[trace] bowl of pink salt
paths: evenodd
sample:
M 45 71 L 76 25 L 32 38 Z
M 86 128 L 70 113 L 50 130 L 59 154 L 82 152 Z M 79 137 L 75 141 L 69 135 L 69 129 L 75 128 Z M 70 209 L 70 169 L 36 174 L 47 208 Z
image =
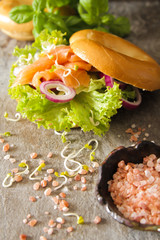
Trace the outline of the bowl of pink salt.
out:
M 120 223 L 133 228 L 141 230 L 160 231 L 160 159 L 160 146 L 152 142 L 148 141 L 142 141 L 135 145 L 127 148 L 123 147 L 119 147 L 111 152 L 106 158 L 102 164 L 100 168 L 99 181 L 97 187 L 97 194 L 98 200 L 105 208 L 108 213 L 116 220 Z

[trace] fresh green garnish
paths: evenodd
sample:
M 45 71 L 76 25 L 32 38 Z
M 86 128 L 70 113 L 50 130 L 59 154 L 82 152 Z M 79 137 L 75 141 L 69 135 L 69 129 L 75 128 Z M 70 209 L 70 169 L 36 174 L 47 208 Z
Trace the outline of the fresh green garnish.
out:
M 8 173 L 6 177 L 4 179 L 2 183 L 2 186 L 5 188 L 12 186 L 12 185 L 14 181 L 13 175 L 10 173 Z M 7 183 L 8 181 L 8 185 Z
M 44 168 L 45 167 L 45 163 L 42 163 L 29 175 L 29 179 L 32 180 L 39 180 L 42 178 L 40 177 L 33 177 L 33 176 L 37 171 L 41 171 L 43 167 Z
M 29 172 L 29 165 L 24 162 L 21 162 L 18 166 L 22 168 L 25 168 L 24 171 L 16 173 L 19 175 L 28 174 Z
M 136 96 L 136 93 L 132 86 L 127 86 L 125 90 L 122 91 L 122 97 L 127 100 L 135 100 Z
M 67 140 L 66 139 L 66 135 L 65 137 L 66 133 L 65 131 L 64 131 L 61 136 L 61 139 L 64 144 Z
M 41 163 L 37 169 L 37 171 L 41 171 L 43 167 L 44 168 L 45 167 L 45 163 Z
M 67 216 L 73 216 L 77 217 L 77 224 L 84 224 L 84 220 L 83 217 L 78 215 L 79 214 L 73 213 L 66 213 L 62 215 Z
M 33 0 L 32 6 L 28 5 L 22 5 L 12 8 L 9 14 L 10 18 L 14 21 L 19 24 L 28 22 L 33 20 L 33 27 L 34 25 L 33 33 L 36 38 L 43 29 L 48 29 L 50 33 L 54 30 L 59 30 L 67 33 L 67 39 L 75 32 L 82 29 L 95 29 L 109 32 L 113 33 L 122 37 L 127 35 L 130 31 L 130 24 L 128 18 L 122 16 L 117 18 L 109 13 L 109 7 L 108 0 L 53 0 Z
M 89 167 L 86 165 L 82 165 L 83 169 L 87 171 L 89 170 Z
M 5 133 L 0 133 L 0 136 L 8 136 L 6 137 L 11 136 L 11 133 L 9 132 L 3 132 Z
M 13 119 L 8 117 L 8 113 L 6 111 L 4 114 L 4 118 L 5 117 L 7 121 L 11 121 L 15 122 L 19 121 L 21 117 L 20 113 L 16 113 L 15 115 L 15 119 Z

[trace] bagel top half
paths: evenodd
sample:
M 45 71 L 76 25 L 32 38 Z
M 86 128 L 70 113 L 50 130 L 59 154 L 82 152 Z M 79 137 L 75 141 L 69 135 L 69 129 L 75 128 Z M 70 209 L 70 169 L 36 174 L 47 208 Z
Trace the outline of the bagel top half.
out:
M 160 66 L 154 59 L 141 49 L 128 41 L 121 38 L 112 34 L 107 33 L 94 30 L 82 30 L 73 34 L 70 39 L 70 44 L 73 51 L 77 55 L 82 59 L 93 65 L 95 68 L 103 73 L 123 82 L 145 90 L 153 91 L 159 89 L 160 89 Z

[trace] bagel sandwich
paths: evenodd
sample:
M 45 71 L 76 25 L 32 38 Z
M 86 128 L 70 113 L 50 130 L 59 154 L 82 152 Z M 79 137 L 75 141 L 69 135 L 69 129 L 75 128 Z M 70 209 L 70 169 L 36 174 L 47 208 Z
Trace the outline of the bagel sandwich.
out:
M 13 99 L 17 99 L 17 109 L 22 115 L 22 117 L 27 118 L 38 125 L 38 127 L 42 126 L 47 129 L 53 129 L 57 131 L 68 131 L 72 128 L 76 127 L 80 127 L 84 132 L 91 131 L 98 135 L 102 135 L 109 130 L 111 119 L 122 106 L 131 109 L 136 108 L 141 102 L 141 97 L 139 88 L 145 90 L 152 91 L 160 89 L 160 67 L 156 61 L 141 49 L 126 40 L 111 34 L 93 30 L 82 30 L 73 34 L 70 39 L 68 46 L 64 35 L 59 31 L 53 31 L 50 35 L 46 29 L 35 40 L 32 46 L 27 46 L 23 49 L 15 48 L 14 55 L 19 58 L 13 65 L 11 69 L 9 89 L 9 93 Z

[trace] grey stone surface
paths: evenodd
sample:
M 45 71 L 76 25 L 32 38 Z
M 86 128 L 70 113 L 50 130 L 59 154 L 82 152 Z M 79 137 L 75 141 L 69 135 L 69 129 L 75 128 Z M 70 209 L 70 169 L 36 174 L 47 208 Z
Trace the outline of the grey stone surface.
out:
M 32 188 L 33 182 L 29 181 L 27 175 L 21 183 L 15 184 L 9 188 L 2 188 L 1 184 L 5 176 L 13 168 L 17 167 L 21 160 L 26 159 L 32 170 L 37 166 L 40 159 L 46 160 L 47 168 L 53 167 L 56 171 L 60 172 L 64 170 L 62 157 L 59 155 L 65 145 L 61 141 L 60 136 L 58 136 L 51 130 L 37 129 L 36 125 L 24 119 L 16 123 L 6 121 L 3 115 L 6 110 L 12 118 L 16 112 L 16 102 L 10 99 L 7 94 L 7 90 L 10 68 L 15 59 L 12 55 L 12 51 L 16 45 L 23 46 L 27 43 L 17 41 L 8 37 L 0 31 L 0 132 L 11 131 L 12 137 L 5 137 L 5 142 L 13 145 L 8 153 L 18 161 L 12 165 L 8 160 L 3 160 L 6 153 L 2 152 L 3 143 L 0 143 L 0 240 L 18 240 L 21 233 L 27 234 L 29 239 L 38 240 L 42 234 L 49 239 L 55 239 L 60 240 L 64 239 L 89 240 L 110 239 L 115 240 L 119 239 L 124 240 L 138 240 L 143 239 L 148 240 L 152 239 L 157 240 L 160 238 L 158 233 L 137 231 L 126 227 L 116 222 L 106 213 L 104 208 L 98 203 L 95 194 L 95 189 L 98 177 L 98 171 L 92 174 L 87 176 L 87 186 L 88 190 L 84 192 L 73 190 L 73 182 L 67 183 L 67 200 L 70 204 L 70 211 L 76 212 L 84 217 L 85 225 L 77 225 L 75 217 L 66 217 L 66 224 L 59 230 L 55 230 L 53 235 L 49 236 L 43 232 L 43 228 L 51 218 L 55 219 L 59 216 L 63 216 L 62 212 L 60 212 L 55 208 L 50 196 L 48 197 L 44 196 L 43 188 L 36 192 Z M 101 163 L 109 152 L 120 145 L 128 146 L 131 144 L 125 130 L 134 123 L 139 127 L 146 128 L 146 131 L 149 135 L 148 140 L 152 140 L 160 145 L 160 136 L 159 132 L 160 120 L 160 90 L 153 92 L 144 92 L 141 106 L 136 111 L 129 111 L 121 109 L 112 121 L 110 131 L 102 138 L 93 135 L 93 133 L 84 133 L 79 129 L 74 129 L 69 133 L 67 138 L 72 140 L 72 146 L 77 149 L 84 145 L 88 141 L 92 138 L 96 138 L 99 142 L 99 146 L 96 152 L 97 162 Z M 156 60 L 160 63 L 160 1 L 110 1 L 110 8 L 111 12 L 117 15 L 126 15 L 131 21 L 132 30 L 128 39 L 139 46 L 147 52 Z M 39 223 L 33 228 L 32 228 L 22 222 L 29 212 Z M 85 152 L 77 160 L 89 165 L 89 152 Z M 96 215 L 102 216 L 102 222 L 98 225 L 93 224 L 93 220 Z M 30 152 L 38 152 L 38 158 L 34 160 L 30 160 Z M 34 204 L 28 200 L 31 195 L 40 197 Z M 76 229 L 70 234 L 66 234 L 66 228 L 71 225 Z M 53 151 L 53 158 L 47 159 L 47 153 Z M 57 195 L 61 190 L 57 192 L 53 192 L 52 196 Z M 45 211 L 49 211 L 49 215 L 44 214 Z M 82 184 L 78 183 L 79 187 Z M 140 140 L 145 136 L 143 135 Z

